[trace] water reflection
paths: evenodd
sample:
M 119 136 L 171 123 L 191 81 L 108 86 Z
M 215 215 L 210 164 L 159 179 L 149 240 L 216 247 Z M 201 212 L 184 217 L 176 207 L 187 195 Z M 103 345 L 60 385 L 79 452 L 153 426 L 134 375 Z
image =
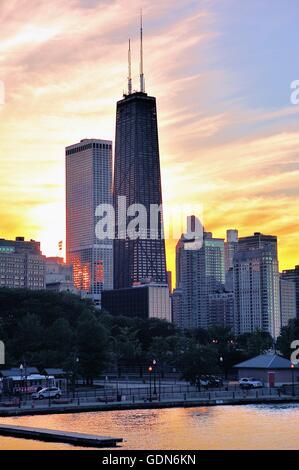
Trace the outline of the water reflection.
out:
M 121 448 L 132 449 L 182 449 L 283 449 L 299 449 L 298 435 L 299 431 L 299 405 L 266 405 L 228 406 L 147 410 L 118 411 L 60 415 L 38 416 L 11 418 L 0 418 L 1 422 L 29 426 L 107 435 L 118 437 L 123 437 L 125 441 Z M 0 438 L 0 449 L 68 449 L 73 447 L 60 444 L 53 444 L 5 438 Z

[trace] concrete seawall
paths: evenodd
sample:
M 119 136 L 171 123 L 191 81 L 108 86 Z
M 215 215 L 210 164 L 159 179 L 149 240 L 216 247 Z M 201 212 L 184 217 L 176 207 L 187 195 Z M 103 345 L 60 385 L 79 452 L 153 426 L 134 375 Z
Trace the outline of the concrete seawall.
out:
M 299 397 L 285 396 L 280 397 L 276 396 L 265 396 L 257 398 L 251 397 L 235 398 L 236 399 L 227 398 L 203 399 L 169 400 L 146 402 L 141 401 L 135 402 L 126 402 L 100 403 L 94 403 L 75 405 L 76 404 L 60 405 L 52 405 L 51 407 L 43 406 L 15 408 L 0 408 L 0 417 L 6 417 L 19 416 L 36 415 L 59 414 L 104 411 L 124 410 L 145 409 L 155 409 L 179 407 L 215 406 L 234 405 L 257 404 L 266 404 L 299 403 Z

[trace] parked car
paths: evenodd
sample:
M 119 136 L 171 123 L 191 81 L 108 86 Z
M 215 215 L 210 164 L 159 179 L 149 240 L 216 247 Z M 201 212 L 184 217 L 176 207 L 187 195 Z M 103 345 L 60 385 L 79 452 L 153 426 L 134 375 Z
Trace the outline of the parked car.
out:
M 263 382 L 252 377 L 248 378 L 242 378 L 239 380 L 239 384 L 240 388 L 244 389 L 261 388 L 263 387 Z
M 221 378 L 217 378 L 214 376 L 201 376 L 200 381 L 200 385 L 204 387 L 219 387 L 223 386 L 223 382 Z
M 56 387 L 47 387 L 49 388 L 44 388 L 37 392 L 32 394 L 32 398 L 41 400 L 47 398 L 53 398 L 57 399 L 61 397 L 62 395 L 60 388 Z
M 213 376 L 210 376 L 209 379 L 209 386 L 212 387 L 222 387 L 223 385 L 223 380 L 221 378 Z

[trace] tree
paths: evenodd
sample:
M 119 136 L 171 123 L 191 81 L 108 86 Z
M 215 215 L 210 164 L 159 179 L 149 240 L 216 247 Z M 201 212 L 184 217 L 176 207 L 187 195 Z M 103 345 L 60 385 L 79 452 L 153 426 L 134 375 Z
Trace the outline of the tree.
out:
M 277 347 L 279 351 L 283 354 L 283 356 L 289 359 L 291 354 L 293 351 L 290 346 L 293 341 L 299 339 L 299 319 L 295 318 L 297 319 L 294 319 L 290 320 L 287 326 L 282 327 L 280 335 L 277 339 Z
M 157 360 L 157 368 L 160 372 L 162 377 L 164 377 L 165 367 L 167 363 L 169 365 L 173 363 L 174 355 L 174 348 L 173 350 L 175 336 L 170 336 L 166 338 L 162 337 L 154 337 L 150 346 L 148 354 L 148 360 L 149 364 L 153 360 Z
M 118 333 L 116 336 L 109 338 L 112 345 L 112 351 L 117 370 L 118 376 L 122 375 L 121 374 L 121 365 L 130 365 L 132 366 L 140 364 L 140 360 L 142 356 L 142 349 L 141 344 L 137 336 L 138 332 L 132 327 L 125 326 L 125 327 L 119 329 Z
M 193 384 L 199 383 L 200 376 L 208 374 L 214 374 L 219 372 L 219 368 L 218 357 L 217 353 L 214 348 L 210 345 L 201 345 L 192 341 L 190 341 L 185 351 L 183 351 L 180 357 L 178 362 L 178 366 L 182 373 L 183 378 Z
M 76 330 L 75 353 L 76 351 L 79 359 L 79 371 L 85 380 L 87 385 L 93 385 L 93 379 L 101 373 L 104 367 L 107 356 L 107 332 L 98 320 L 91 314 L 88 315 L 83 315 L 79 318 Z
M 64 367 L 66 358 L 73 347 L 74 337 L 75 333 L 68 320 L 64 318 L 56 319 L 53 324 L 48 328 L 47 333 L 43 345 L 41 359 L 42 365 L 47 366 L 52 364 L 58 367 Z
M 11 347 L 14 351 L 14 356 L 18 362 L 22 362 L 26 361 L 27 364 L 39 365 L 39 358 L 42 345 L 45 335 L 45 330 L 39 317 L 34 314 L 29 313 L 21 318 L 17 326 L 14 337 L 9 344 L 9 350 Z
M 27 365 L 35 366 L 41 369 L 48 367 L 62 367 L 67 357 L 74 348 L 74 339 L 80 317 L 91 315 L 95 318 L 99 318 L 99 313 L 89 301 L 82 300 L 77 296 L 66 293 L 55 293 L 47 291 L 34 291 L 23 289 L 0 289 L 0 324 L 1 340 L 5 342 L 6 350 L 6 367 L 18 367 L 20 363 L 25 361 Z
M 238 339 L 238 345 L 240 349 L 244 351 L 247 357 L 253 357 L 264 353 L 273 347 L 273 339 L 269 333 L 258 330 L 254 331 L 256 332 L 251 333 L 247 333 L 239 336 Z

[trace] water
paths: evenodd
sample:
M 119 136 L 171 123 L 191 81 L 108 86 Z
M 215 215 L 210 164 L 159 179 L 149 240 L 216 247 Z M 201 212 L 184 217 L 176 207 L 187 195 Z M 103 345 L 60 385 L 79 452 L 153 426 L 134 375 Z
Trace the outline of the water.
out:
M 285 405 L 259 405 L 182 408 L 155 410 L 142 410 L 99 412 L 89 413 L 9 418 L 0 418 L 1 423 L 81 432 L 92 434 L 108 435 L 125 438 L 125 442 L 120 447 L 125 449 L 168 450 L 243 449 L 299 449 L 299 405 Z M 0 449 L 10 450 L 15 449 L 79 449 L 68 445 L 2 437 L 0 436 Z

